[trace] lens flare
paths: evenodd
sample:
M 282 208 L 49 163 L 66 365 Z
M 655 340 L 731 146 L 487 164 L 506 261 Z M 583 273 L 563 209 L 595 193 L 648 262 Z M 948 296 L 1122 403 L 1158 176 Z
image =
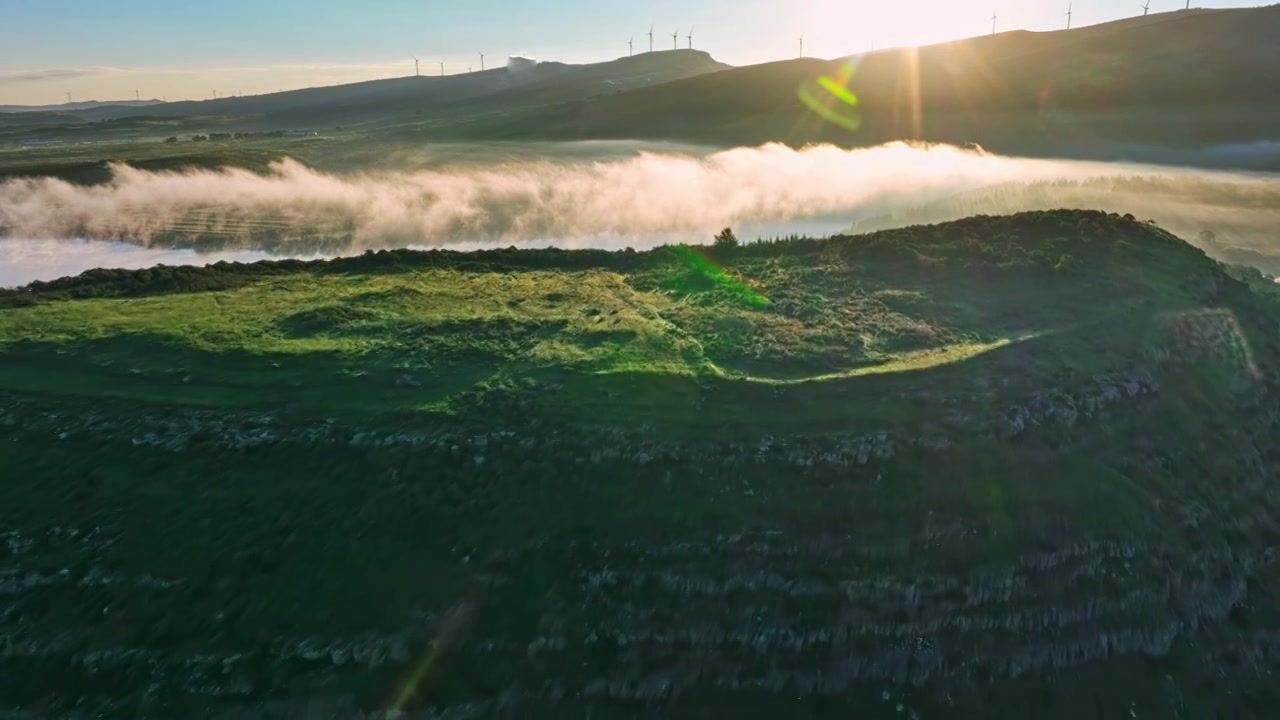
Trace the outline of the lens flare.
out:
M 850 84 L 855 74 L 858 62 L 857 58 L 850 58 L 844 62 L 834 77 L 823 75 L 810 82 L 803 83 L 796 93 L 801 102 L 823 119 L 852 132 L 858 130 L 862 122 L 861 116 L 858 110 L 858 97 L 850 90 Z
M 717 288 L 729 294 L 748 307 L 758 309 L 769 306 L 769 300 L 763 293 L 727 271 L 705 253 L 687 245 L 678 245 L 671 248 L 671 252 L 699 276 L 708 280 Z
M 472 612 L 471 604 L 463 603 L 451 610 L 444 620 L 440 633 L 430 644 L 421 658 L 413 667 L 401 690 L 397 694 L 389 709 L 388 714 L 394 716 L 404 711 L 411 701 L 424 690 L 424 686 L 440 663 L 447 649 L 455 643 L 470 620 Z
M 1206 356 L 1216 358 L 1232 371 L 1227 380 L 1241 390 L 1264 379 L 1248 337 L 1233 311 L 1219 308 L 1204 309 L 1183 311 L 1171 317 L 1171 321 L 1179 351 L 1185 356 Z

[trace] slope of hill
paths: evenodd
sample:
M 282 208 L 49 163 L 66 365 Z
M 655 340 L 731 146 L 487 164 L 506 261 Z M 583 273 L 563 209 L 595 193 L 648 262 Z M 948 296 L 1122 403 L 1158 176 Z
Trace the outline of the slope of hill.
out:
M 1067 211 L 980 218 L 861 236 L 732 247 L 667 247 L 644 253 L 583 251 L 385 252 L 337 261 L 97 272 L 2 294 L 0 331 L 0 467 L 13 470 L 0 485 L 1 703 L 36 719 L 89 711 L 100 717 L 363 717 L 582 716 L 1073 718 L 1081 717 L 1268 717 L 1278 701 L 1276 542 L 1280 532 L 1277 293 L 1258 277 L 1227 270 L 1161 229 L 1105 213 Z
M 1167 176 L 1149 175 L 1026 183 L 1004 183 L 931 201 L 912 204 L 878 216 L 864 218 L 855 224 L 855 232 L 871 232 L 888 228 L 944 222 L 977 215 L 1001 215 L 1038 210 L 1081 208 L 1132 213 L 1193 241 L 1215 259 L 1251 266 L 1272 275 L 1280 275 L 1280 188 L 1270 184 L 1229 182 L 1208 173 L 1202 176 Z
M 138 108 L 162 104 L 162 100 L 149 99 L 147 100 L 91 101 L 75 102 L 41 106 L 9 105 L 0 105 L 0 113 L 22 113 L 43 112 L 66 113 L 97 110 L 109 108 L 133 108 L 133 113 Z
M 1071 30 L 1046 33 L 1010 32 L 916 49 L 886 50 L 840 61 L 799 60 L 747 67 L 628 92 L 468 124 L 464 131 L 475 137 L 674 137 L 732 143 L 784 140 L 798 143 L 819 140 L 864 144 L 909 137 L 951 142 L 977 141 L 1009 151 L 1084 144 L 1120 139 L 1188 144 L 1274 138 L 1280 106 L 1280 5 L 1266 8 L 1170 13 Z M 836 78 L 847 66 L 853 74 L 847 88 L 857 97 L 857 108 L 843 106 L 831 93 L 816 93 L 827 103 L 857 120 L 855 132 L 824 121 L 797 98 L 797 91 L 824 76 Z
M 214 117 L 232 119 L 244 126 L 249 119 L 259 124 L 308 122 L 317 125 L 345 124 L 402 117 L 422 119 L 456 114 L 461 106 L 468 109 L 505 110 L 533 105 L 581 99 L 598 94 L 681 79 L 726 68 L 703 51 L 654 52 L 584 66 L 545 61 L 527 69 L 518 66 L 514 71 L 504 67 L 476 72 L 438 76 L 404 77 L 243 97 L 168 103 L 144 109 L 146 118 Z M 138 110 L 125 107 L 110 107 L 83 114 L 87 120 L 111 120 L 140 115 Z

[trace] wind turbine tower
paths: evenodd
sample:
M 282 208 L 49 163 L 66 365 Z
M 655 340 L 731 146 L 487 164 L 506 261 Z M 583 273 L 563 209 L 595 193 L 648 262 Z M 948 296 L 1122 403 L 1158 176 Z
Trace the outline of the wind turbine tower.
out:
M 802 34 L 799 38 L 799 57 L 802 58 L 804 57 L 804 35 Z
M 995 10 L 993 8 L 992 23 L 992 35 L 996 34 L 997 24 L 997 15 Z
M 136 89 L 135 90 L 135 99 L 140 102 L 140 91 Z
M 648 31 L 649 45 L 649 52 L 652 53 L 653 51 L 653 27 L 652 23 L 649 33 Z
M 69 105 L 72 101 L 71 98 L 71 94 L 72 93 L 68 92 L 66 93 L 67 97 L 67 102 Z
M 420 76 L 419 60 L 416 56 L 412 56 L 415 64 L 415 78 Z
M 1066 14 L 1067 22 L 1067 30 L 1071 29 L 1071 26 L 1073 14 L 1073 3 L 1069 3 L 1069 8 Z
M 628 55 L 629 57 L 633 55 L 633 46 L 634 36 L 632 36 L 628 43 L 629 50 Z
M 1150 7 L 1150 0 L 1147 1 L 1145 5 L 1141 6 L 1144 12 L 1143 15 L 1145 17 L 1148 15 Z
M 442 61 L 439 63 L 440 67 L 440 75 L 444 77 L 444 64 L 446 64 Z
M 673 40 L 673 51 L 678 49 L 678 37 L 679 28 L 672 34 Z
M 692 51 L 693 28 L 691 28 L 686 38 L 688 42 L 688 49 Z
M 479 53 L 481 63 L 481 67 L 482 73 L 485 69 L 485 54 L 483 53 Z

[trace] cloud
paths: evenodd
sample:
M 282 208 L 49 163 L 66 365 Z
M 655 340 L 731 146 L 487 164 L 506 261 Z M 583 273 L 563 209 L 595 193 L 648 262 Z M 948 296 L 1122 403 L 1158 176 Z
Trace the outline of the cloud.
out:
M 0 73 L 0 85 L 7 85 L 45 81 L 49 80 L 79 78 L 110 73 L 119 71 L 115 68 L 103 67 L 93 67 L 91 68 L 55 68 L 9 73 Z
M 234 257 L 339 255 L 377 247 L 447 247 L 470 249 L 495 246 L 642 248 L 679 241 L 706 242 L 720 229 L 731 226 L 744 238 L 799 233 L 816 235 L 945 221 L 975 215 L 1078 207 L 1137 215 L 1190 240 L 1207 228 L 1217 236 L 1216 257 L 1276 271 L 1275 228 L 1280 226 L 1280 182 L 1275 176 L 1119 163 L 1016 158 L 944 145 L 893 144 L 857 150 L 815 145 L 798 151 L 779 145 L 721 150 L 676 145 L 633 147 L 627 143 L 537 144 L 527 157 L 479 160 L 460 147 L 456 157 L 437 146 L 416 168 L 333 175 L 287 160 L 260 174 L 238 169 L 153 172 L 116 165 L 110 183 L 84 187 L 48 177 L 0 181 L 0 286 L 105 266 L 141 267 L 154 262 L 202 262 L 223 257 L 198 255 L 182 248 L 236 253 Z
M 242 246 L 271 250 L 325 238 L 329 246 L 368 247 L 582 240 L 631 243 L 638 237 L 653 238 L 653 244 L 683 233 L 704 236 L 726 226 L 742 227 L 839 213 L 848 216 L 891 212 L 929 200 L 1002 183 L 1117 176 L 1136 172 L 1132 165 L 1005 158 L 977 150 L 898 143 L 852 151 L 824 145 L 795 150 L 777 144 L 702 154 L 685 152 L 641 152 L 632 156 L 592 162 L 562 157 L 407 172 L 346 175 L 322 173 L 287 159 L 262 175 L 239 169 L 153 172 L 117 165 L 110 183 L 85 188 L 49 178 L 10 181 L 0 184 L 0 235 L 39 238 L 73 237 L 173 242 L 209 234 L 233 238 Z
M 20 71 L 0 72 L 0 105 L 36 105 L 59 104 L 65 100 L 64 94 L 70 90 L 76 98 L 97 97 L 132 97 L 137 89 L 146 97 L 166 97 L 171 100 L 208 98 L 215 87 L 226 94 L 240 90 L 246 95 L 268 93 L 283 89 L 295 89 L 410 76 L 414 72 L 413 58 L 406 56 L 402 59 L 382 62 L 297 62 L 232 65 L 186 65 L 25 69 Z M 444 59 L 448 74 L 463 72 L 473 62 L 471 58 L 424 58 L 423 69 L 438 67 L 434 63 Z

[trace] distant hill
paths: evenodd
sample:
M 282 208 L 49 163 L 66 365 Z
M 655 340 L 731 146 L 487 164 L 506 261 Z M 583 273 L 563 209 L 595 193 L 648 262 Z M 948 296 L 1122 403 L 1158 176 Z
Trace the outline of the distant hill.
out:
M 803 59 L 738 68 L 609 96 L 597 97 L 469 124 L 464 131 L 474 137 L 616 138 L 665 137 L 730 143 L 830 141 L 859 144 L 906 138 L 998 144 L 1010 151 L 1123 139 L 1192 143 L 1274 137 L 1280 106 L 1280 6 L 1262 8 L 1164 13 L 1071 30 L 1042 33 L 1017 31 L 924 47 L 887 50 L 831 61 Z M 818 118 L 798 97 L 800 87 L 816 88 L 819 76 L 836 77 L 845 66 L 853 70 L 848 88 L 857 98 L 856 110 L 818 92 L 835 109 L 855 117 L 859 125 L 854 133 Z
M 375 130 L 376 137 L 356 133 L 339 153 L 346 159 L 384 155 L 385 145 L 446 141 L 629 139 L 687 141 L 723 146 L 783 142 L 798 146 L 815 142 L 862 147 L 900 139 L 979 145 L 1004 154 L 1108 159 L 1166 157 L 1145 150 L 1188 150 L 1228 144 L 1249 151 L 1255 142 L 1277 139 L 1280 117 L 1280 6 L 1250 9 L 1177 11 L 1055 32 L 1007 32 L 918 48 L 897 48 L 832 60 L 806 58 L 733 68 L 695 50 L 662 51 L 585 65 L 545 63 L 514 72 L 506 67 L 465 74 L 398 78 L 245 97 L 133 107 L 112 105 L 84 110 L 0 115 L 0 143 L 127 140 L 213 132 L 314 129 Z M 1234 160 L 1230 166 L 1257 169 L 1262 163 Z
M 41 106 L 9 105 L 0 105 L 0 113 L 54 112 L 59 113 L 89 110 L 96 110 L 102 108 L 135 108 L 162 104 L 163 100 L 153 99 L 148 100 L 94 101 L 75 102 Z
M 418 119 L 454 115 L 460 112 L 490 112 L 534 105 L 578 100 L 595 95 L 659 84 L 728 68 L 703 51 L 684 50 L 648 53 L 599 63 L 579 65 L 543 61 L 530 68 L 512 71 L 506 67 L 453 75 L 393 78 L 251 96 L 168 103 L 146 108 L 148 118 L 215 117 L 260 125 L 308 123 L 318 125 L 345 124 L 400 118 Z M 110 120 L 140 115 L 134 107 L 114 106 L 81 114 L 87 120 Z

